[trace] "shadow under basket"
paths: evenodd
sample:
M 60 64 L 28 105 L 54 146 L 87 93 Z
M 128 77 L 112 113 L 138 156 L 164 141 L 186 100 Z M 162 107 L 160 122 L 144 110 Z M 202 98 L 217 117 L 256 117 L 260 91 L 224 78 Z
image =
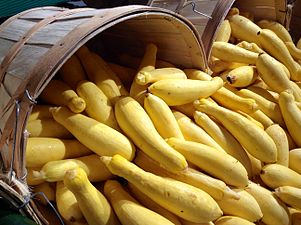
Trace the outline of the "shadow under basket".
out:
M 185 18 L 168 10 L 145 6 L 125 6 L 114 8 L 97 10 L 89 8 L 83 8 L 70 10 L 65 8 L 51 7 L 34 8 L 15 15 L 3 23 L 0 27 L 0 117 L 1 180 L 0 187 L 4 186 L 8 193 L 18 199 L 18 203 L 27 202 L 32 195 L 26 181 L 25 156 L 27 135 L 25 129 L 27 118 L 40 93 L 70 56 L 74 54 L 82 45 L 86 44 L 94 51 L 107 54 L 101 54 L 104 58 L 108 57 L 112 59 L 120 53 L 129 53 L 139 57 L 143 55 L 146 43 L 155 43 L 158 47 L 158 58 L 172 63 L 182 68 L 192 68 L 203 69 L 207 68 L 203 47 L 197 37 L 197 32 L 192 24 Z M 35 201 L 30 201 L 22 209 L 22 213 L 31 217 L 39 224 L 49 224 L 36 207 Z

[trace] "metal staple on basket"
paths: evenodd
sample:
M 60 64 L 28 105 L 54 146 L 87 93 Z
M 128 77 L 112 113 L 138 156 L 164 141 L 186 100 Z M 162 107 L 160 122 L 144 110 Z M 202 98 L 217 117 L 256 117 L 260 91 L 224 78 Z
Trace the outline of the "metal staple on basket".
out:
M 31 95 L 27 89 L 25 91 L 26 96 L 32 104 L 37 104 L 37 102 Z
M 189 1 L 191 2 L 187 2 L 186 4 L 183 4 L 183 6 L 175 12 L 178 13 L 179 13 L 179 11 L 183 9 L 189 5 L 193 6 L 192 7 L 192 11 L 196 13 L 201 15 L 210 19 L 212 19 L 212 17 L 204 13 L 203 13 L 196 9 L 196 5 L 195 1 Z

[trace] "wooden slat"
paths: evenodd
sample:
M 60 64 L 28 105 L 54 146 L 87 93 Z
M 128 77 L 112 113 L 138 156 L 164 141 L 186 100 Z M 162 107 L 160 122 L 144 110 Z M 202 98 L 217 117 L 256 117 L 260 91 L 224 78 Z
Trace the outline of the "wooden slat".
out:
M 16 41 L 18 41 L 27 31 L 28 30 L 36 24 L 36 22 L 28 21 L 20 19 L 16 19 L 18 20 L 12 21 L 6 28 L 5 27 L 1 33 L 0 31 L 0 37 L 11 40 Z
M 31 19 L 36 19 L 41 20 L 46 18 L 49 17 L 53 16 L 59 12 L 62 11 L 68 10 L 69 9 L 65 9 L 56 7 L 49 8 L 51 7 L 44 7 L 43 9 L 41 8 L 38 10 L 31 11 L 20 17 L 22 19 L 30 20 Z
M 15 45 L 15 41 L 12 41 L 0 38 L 0 63 L 0 65 L 2 61 L 6 55 L 6 54 L 9 50 L 14 43 Z
M 57 21 L 44 27 L 40 29 L 29 39 L 27 43 L 32 44 L 39 44 L 44 45 L 42 44 L 49 45 L 53 45 L 59 41 L 64 37 L 77 26 L 84 23 L 90 19 L 88 18 L 81 18 L 81 19 L 62 21 Z
M 165 32 L 172 33 L 179 33 L 177 27 L 170 26 L 170 22 L 159 17 L 157 18 L 155 17 L 146 22 L 145 19 L 139 18 L 126 21 L 121 25 L 123 26 L 118 26 L 118 25 L 111 28 L 111 30 L 119 29 L 120 32 L 125 32 L 128 30 L 135 30 L 141 32 L 158 32 L 167 33 Z
M 59 18 L 58 17 L 58 21 L 69 20 L 74 20 L 84 18 L 90 18 L 94 16 L 98 13 L 100 12 L 93 10 L 95 9 L 91 9 L 87 8 L 86 11 L 81 12 L 74 14 L 69 15 Z
M 9 101 L 11 97 L 11 96 L 4 85 L 2 84 L 0 84 L 0 109 L 3 109 Z M 3 126 L 1 123 L 0 125 L 0 129 L 4 127 Z M 1 122 L 2 121 L 0 117 L 0 124 Z
M 3 167 L 1 169 L 2 173 L 7 173 L 8 168 L 10 164 L 10 160 L 9 153 L 8 143 L 5 143 L 0 150 L 1 156 L 3 160 Z
M 50 49 L 45 46 L 39 46 L 25 45 L 17 55 L 8 68 L 7 72 L 7 76 L 14 76 L 18 77 L 22 79 L 27 76 L 32 69 L 39 61 L 40 57 L 44 55 L 44 54 Z
M 275 0 L 275 7 L 277 10 L 278 11 L 284 11 L 282 12 L 286 11 L 287 5 L 287 0 Z
M 4 135 L 6 132 L 10 132 L 7 130 L 5 130 L 5 126 L 7 125 L 7 122 L 12 123 L 12 121 L 9 121 L 10 117 L 12 114 L 14 109 L 14 105 L 12 105 L 7 111 L 0 119 L 0 129 L 3 133 Z M 1 140 L 1 136 L 0 138 Z M 1 149 L 1 145 L 0 147 Z
M 7 74 L 4 79 L 4 82 L 3 82 L 10 96 L 14 96 L 13 95 L 19 87 L 20 85 L 23 81 L 23 77 L 19 77 L 13 76 L 9 74 Z

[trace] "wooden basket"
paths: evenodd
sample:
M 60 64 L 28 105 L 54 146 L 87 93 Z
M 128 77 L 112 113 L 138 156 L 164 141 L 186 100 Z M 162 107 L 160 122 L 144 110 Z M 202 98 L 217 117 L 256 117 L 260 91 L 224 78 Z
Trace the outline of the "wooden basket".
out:
M 202 44 L 197 40 L 197 31 L 189 21 L 180 15 L 168 10 L 145 6 L 125 6 L 115 8 L 98 10 L 89 8 L 83 8 L 70 10 L 65 8 L 51 7 L 36 8 L 21 13 L 5 21 L 0 27 L 0 144 L 3 181 L 9 184 L 10 189 L 23 200 L 29 196 L 30 192 L 26 184 L 25 154 L 26 138 L 25 128 L 27 117 L 30 112 L 35 101 L 41 92 L 67 59 L 79 48 L 88 41 L 94 49 L 103 50 L 113 55 L 122 52 L 129 52 L 134 53 L 138 56 L 142 56 L 146 44 L 152 42 L 158 46 L 158 58 L 165 60 L 182 67 L 203 69 L 207 67 Z M 42 224 L 40 220 L 34 217 L 37 222 Z
M 232 6 L 238 7 L 242 11 L 247 11 L 254 14 L 255 20 L 266 19 L 276 20 L 287 27 L 289 26 L 290 19 L 290 15 L 286 0 L 264 0 L 266 1 L 258 0 L 212 0 L 150 0 L 148 4 L 152 6 L 157 6 L 173 10 L 187 18 L 192 22 L 198 31 L 200 40 L 203 44 L 207 60 L 208 60 L 211 52 L 212 43 L 215 38 L 216 32 L 221 23 L 224 19 Z

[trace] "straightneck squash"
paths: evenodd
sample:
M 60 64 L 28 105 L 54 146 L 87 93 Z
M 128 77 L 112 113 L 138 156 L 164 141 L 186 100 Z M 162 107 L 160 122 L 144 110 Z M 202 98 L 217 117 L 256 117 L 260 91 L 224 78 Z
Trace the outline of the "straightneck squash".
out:
M 169 170 L 174 171 L 178 171 L 183 170 L 187 167 L 187 163 L 183 155 L 182 155 L 168 145 L 160 135 L 157 131 L 153 123 L 150 118 L 140 104 L 134 99 L 130 97 L 123 97 L 118 100 L 115 105 L 115 115 L 120 127 L 127 136 L 143 151 L 152 158 L 159 162 L 162 166 Z
M 260 160 L 264 162 L 275 162 L 277 159 L 277 149 L 275 144 L 271 137 L 262 129 L 260 128 L 248 119 L 238 113 L 232 111 L 222 107 L 213 104 L 204 99 L 195 101 L 195 105 L 198 110 L 216 118 L 241 144 L 249 153 Z
M 112 157 L 102 157 L 103 162 L 104 161 L 111 172 L 126 179 L 146 195 L 163 207 L 180 217 L 195 223 L 208 222 L 216 219 L 222 215 L 222 212 L 212 197 L 202 190 L 188 184 L 168 178 L 161 177 L 144 171 L 118 154 Z
M 89 225 L 120 225 L 120 224 L 114 213 L 114 212 L 109 203 L 102 193 L 97 190 L 90 182 L 84 170 L 80 168 L 78 168 L 67 171 L 64 178 L 64 185 L 73 193 L 76 198 L 79 207 Z

